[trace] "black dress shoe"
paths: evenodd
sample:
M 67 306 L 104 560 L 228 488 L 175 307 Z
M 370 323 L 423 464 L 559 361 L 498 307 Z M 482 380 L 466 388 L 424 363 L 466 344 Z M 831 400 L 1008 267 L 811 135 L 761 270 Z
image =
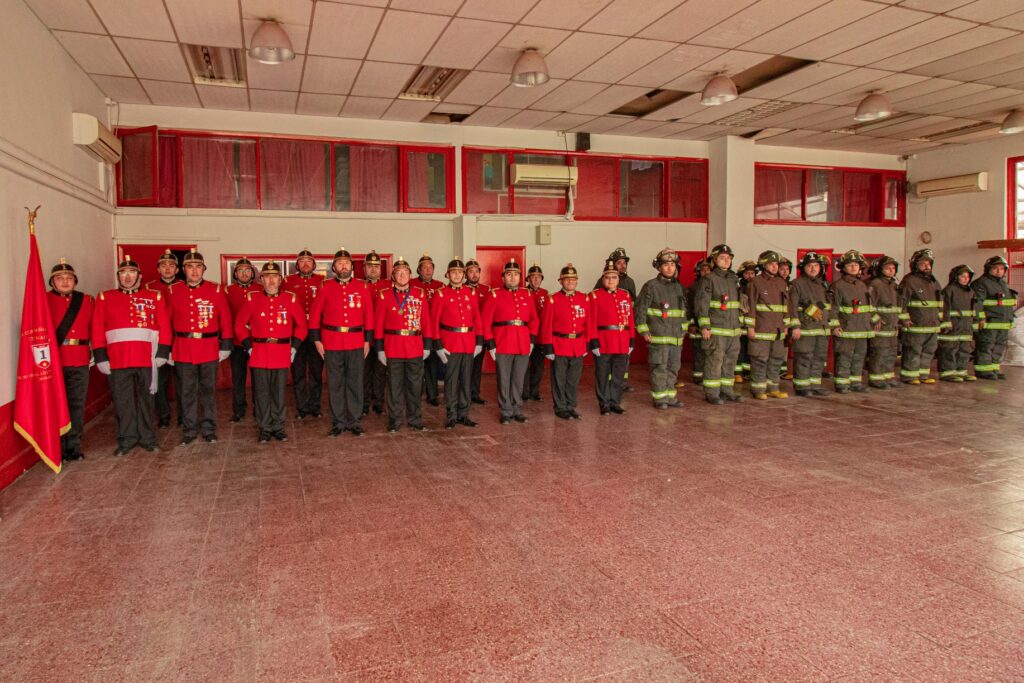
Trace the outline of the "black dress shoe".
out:
M 283 442 L 288 442 L 288 436 L 283 430 L 275 432 L 272 436 L 277 440 Z
M 506 416 L 502 416 L 500 419 L 500 424 L 505 425 L 506 425 L 510 424 L 511 420 L 511 418 Z
M 308 415 L 304 412 L 300 411 L 299 413 L 298 411 L 297 419 L 300 420 L 304 420 L 307 416 Z
M 320 411 L 314 411 L 316 412 L 309 413 L 309 416 L 313 418 L 319 418 L 323 415 Z
M 457 424 L 457 420 L 453 418 L 451 418 L 446 421 L 445 425 L 445 429 L 454 429 Z
M 263 444 L 271 442 L 271 435 L 267 432 L 260 432 L 258 439 L 258 443 Z
M 115 449 L 113 455 L 116 457 L 123 457 L 131 452 L 132 448 L 125 448 L 119 447 Z
M 140 446 L 144 451 L 149 452 L 155 452 L 159 449 L 156 444 L 144 444 Z
M 555 411 L 555 416 L 561 419 L 568 420 L 572 419 L 570 414 L 566 411 Z
M 477 423 L 468 417 L 464 417 L 457 420 L 458 423 L 468 427 L 476 427 Z
M 577 420 L 578 420 L 582 419 L 581 415 L 574 409 L 570 409 L 568 412 L 571 418 Z
M 632 393 L 634 390 L 634 388 L 628 384 L 626 384 L 623 388 L 623 392 L 628 393 Z
M 608 408 L 614 413 L 620 415 L 625 413 L 626 411 L 621 406 L 617 405 L 613 405 Z
M 524 423 L 528 421 L 528 420 L 527 416 L 521 414 L 517 414 L 512 416 L 513 417 L 511 418 L 520 423 Z
M 475 397 L 471 399 L 474 404 L 480 405 L 484 405 L 488 402 L 487 401 L 479 397 Z
M 216 434 L 208 434 L 203 437 L 206 442 L 209 443 L 217 443 L 218 439 Z
M 538 394 L 530 397 L 530 400 L 537 401 L 539 402 L 543 400 L 541 396 Z
M 361 412 L 361 416 L 363 416 L 364 417 L 369 415 L 369 409 L 367 408 L 363 408 L 363 409 Z
M 62 460 L 71 461 L 80 460 L 85 458 L 84 453 L 79 450 L 74 450 L 62 456 Z
M 422 432 L 428 431 L 427 430 L 426 426 L 420 423 L 415 424 L 410 424 L 409 428 L 415 431 Z
M 719 406 L 724 404 L 724 399 L 720 397 L 706 397 L 705 401 L 713 405 L 719 405 Z
M 396 433 L 399 431 L 400 427 L 398 425 L 390 424 L 392 425 L 388 425 L 387 429 L 389 433 Z
M 161 418 L 158 422 L 158 427 L 161 428 L 166 428 L 170 426 L 170 419 L 168 418 Z
M 795 392 L 797 396 L 802 397 L 812 397 L 814 394 L 812 390 L 808 389 L 796 389 Z
M 437 407 L 441 405 L 439 399 L 435 398 L 431 398 L 426 401 L 429 405 Z
M 374 413 L 379 415 L 384 413 L 383 412 L 383 406 L 379 405 L 375 405 L 372 409 Z
M 243 416 L 236 414 L 234 414 L 230 419 L 231 422 L 234 423 L 240 422 L 243 418 Z
M 179 445 L 186 446 L 184 445 L 189 445 L 196 440 L 196 436 L 183 436 L 181 441 Z
M 600 414 L 602 415 L 606 415 L 610 414 L 610 409 L 606 407 L 602 407 L 600 410 Z
M 359 425 L 357 425 L 350 428 L 349 431 L 355 436 L 363 436 L 365 432 Z
M 329 433 L 329 437 L 335 438 L 341 435 L 345 431 L 340 427 L 332 427 Z

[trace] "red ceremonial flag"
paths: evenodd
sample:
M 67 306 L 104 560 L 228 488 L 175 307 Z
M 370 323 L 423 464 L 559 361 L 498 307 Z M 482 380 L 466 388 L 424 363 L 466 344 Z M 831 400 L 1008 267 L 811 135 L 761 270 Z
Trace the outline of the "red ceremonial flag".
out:
M 45 287 L 34 226 L 35 211 L 29 212 L 30 250 L 22 316 L 16 388 L 14 428 L 31 445 L 42 460 L 58 474 L 62 465 L 60 437 L 70 429 L 70 419 L 67 404 L 61 363 L 47 301 Z

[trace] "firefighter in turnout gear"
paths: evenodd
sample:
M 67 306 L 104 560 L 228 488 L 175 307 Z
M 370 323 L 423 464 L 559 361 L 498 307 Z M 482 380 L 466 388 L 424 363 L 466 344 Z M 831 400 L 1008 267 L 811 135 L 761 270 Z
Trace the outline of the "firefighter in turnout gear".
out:
M 977 377 L 988 380 L 1006 379 L 1000 365 L 1002 356 L 1005 351 L 1010 330 L 1013 325 L 1018 293 L 1010 288 L 1005 280 L 1009 267 L 1007 261 L 1001 256 L 993 256 L 986 260 L 983 275 L 974 281 L 972 287 L 983 308 L 983 316 L 976 338 L 975 371 Z
M 475 291 L 465 285 L 465 264 L 457 257 L 448 263 L 447 274 L 449 285 L 436 291 L 430 302 L 430 318 L 433 328 L 430 335 L 433 348 L 444 369 L 446 413 L 446 428 L 451 429 L 460 424 L 469 427 L 475 427 L 477 423 L 469 418 L 473 363 L 474 358 L 481 354 L 483 341 L 482 323 Z
M 689 323 L 690 316 L 686 290 L 677 278 L 678 274 L 679 256 L 674 250 L 667 247 L 658 253 L 652 263 L 658 275 L 644 284 L 636 301 L 635 310 L 636 333 L 641 334 L 648 345 L 648 362 L 650 370 L 651 395 L 655 408 L 683 407 L 678 399 L 675 385 L 680 366 L 682 345 Z
M 741 316 L 741 322 L 745 331 L 747 318 L 749 312 L 747 294 L 747 287 L 750 281 L 757 275 L 757 265 L 755 261 L 749 260 L 741 263 L 738 273 L 739 277 Z M 739 339 L 739 354 L 735 371 L 735 383 L 742 383 L 748 379 L 751 369 L 749 350 L 749 339 L 745 332 Z
M 247 410 L 246 391 L 246 382 L 249 371 L 249 355 L 236 338 L 233 344 L 230 361 L 231 365 L 232 385 L 232 422 L 238 422 L 244 417 Z M 247 257 L 241 257 L 234 266 L 232 275 L 234 282 L 226 288 L 226 294 L 231 313 L 232 321 L 236 319 L 249 292 L 259 290 L 255 283 L 255 274 L 253 265 Z
M 544 308 L 544 316 L 541 323 L 539 340 L 547 359 L 551 362 L 551 386 L 555 415 L 562 419 L 582 419 L 577 411 L 578 389 L 583 367 L 583 358 L 587 355 L 589 320 L 589 296 L 576 291 L 578 283 L 578 272 L 570 262 L 560 270 L 559 281 L 562 289 L 550 296 Z
M 613 261 L 608 260 L 605 266 L 601 288 L 592 292 L 590 296 L 589 337 L 589 348 L 595 357 L 595 390 L 602 415 L 626 413 L 620 404 L 625 384 L 629 357 L 633 351 L 635 331 L 632 299 L 625 290 L 618 289 L 619 273 Z
M 545 354 L 538 343 L 531 354 L 522 393 L 524 401 L 529 400 L 541 401 L 540 386 L 543 376 L 545 360 Z M 528 270 L 526 281 L 526 288 L 533 298 L 536 308 L 538 322 L 543 319 L 543 308 L 547 304 L 548 290 L 540 286 L 544 278 L 542 268 L 535 262 Z
M 320 417 L 323 369 L 323 360 L 312 341 L 305 337 L 294 355 L 292 366 L 292 376 L 296 407 L 299 419 L 306 417 Z M 308 318 L 314 300 L 319 293 L 325 280 L 324 276 L 314 272 L 316 268 L 316 262 L 312 253 L 307 248 L 297 254 L 296 265 L 297 271 L 285 279 L 282 289 L 295 294 L 298 301 Z
M 799 337 L 794 336 L 793 344 L 794 362 L 793 383 L 798 396 L 826 395 L 821 387 L 822 371 L 827 359 L 830 330 L 831 307 L 827 281 L 820 276 L 822 267 L 819 255 L 812 251 L 804 254 L 799 265 L 800 271 L 798 277 L 790 284 L 789 295 L 797 325 L 793 326 L 800 331 Z
M 693 368 L 692 377 L 694 384 L 702 386 L 704 367 L 704 350 L 703 341 L 700 330 L 696 323 L 696 319 L 694 311 L 694 304 L 698 287 L 702 278 L 711 272 L 712 267 L 707 256 L 696 263 L 694 269 L 694 281 L 687 290 L 687 301 L 690 306 L 690 316 L 688 322 L 688 337 L 691 343 Z M 678 380 L 675 386 L 679 388 L 685 386 L 685 382 Z
M 365 359 L 364 368 L 363 416 L 368 415 L 371 409 L 377 414 L 382 414 L 385 394 L 386 368 L 380 362 L 376 353 L 369 353 Z M 363 263 L 364 267 L 365 282 L 370 291 L 372 299 L 376 301 L 381 290 L 388 287 L 389 281 L 382 277 L 382 259 L 374 250 L 365 256 Z
M 873 388 L 883 390 L 900 385 L 895 375 L 898 341 L 897 337 L 901 321 L 907 319 L 906 311 L 900 304 L 896 275 L 899 265 L 896 260 L 888 256 L 882 256 L 874 261 L 871 266 L 871 277 L 868 282 L 874 304 L 874 314 L 872 318 L 874 329 L 874 335 L 869 341 L 868 373 L 869 385 Z
M 975 273 L 969 266 L 961 264 L 950 270 L 947 286 L 942 290 L 945 317 L 939 337 L 938 365 L 940 380 L 951 382 L 975 381 L 976 378 L 968 373 L 967 367 L 975 347 L 974 338 L 983 309 L 982 301 L 978 299 L 970 285 Z
M 693 307 L 696 320 L 701 332 L 705 360 L 703 382 L 706 401 L 720 406 L 725 400 L 738 402 L 743 399 L 734 392 L 734 373 L 739 352 L 739 340 L 742 330 L 740 303 L 739 278 L 731 269 L 733 253 L 729 245 L 721 244 L 712 249 L 709 258 L 713 266 L 712 271 L 700 280 Z
M 765 400 L 769 397 L 783 399 L 789 396 L 780 390 L 779 381 L 780 369 L 786 358 L 785 336 L 789 327 L 793 326 L 793 339 L 799 339 L 801 332 L 798 322 L 794 327 L 795 312 L 791 310 L 786 281 L 777 275 L 781 257 L 776 251 L 765 251 L 759 255 L 757 267 L 759 273 L 747 283 L 746 293 L 749 311 L 744 321 L 747 327 L 748 348 L 751 361 L 751 393 L 756 400 Z
M 874 311 L 871 292 L 860 276 L 867 264 L 861 252 L 849 249 L 836 263 L 836 267 L 842 274 L 832 285 L 830 292 L 836 324 L 834 328 L 835 388 L 838 393 L 846 393 L 850 391 L 864 391 L 868 388 L 861 382 L 868 343 L 874 334 L 872 319 Z
M 933 384 L 936 380 L 929 376 L 932 359 L 938 345 L 938 337 L 943 321 L 943 303 L 940 285 L 932 273 L 934 258 L 930 249 L 923 249 L 914 253 L 910 261 L 910 272 L 899 285 L 900 305 L 907 310 L 908 320 L 904 321 L 902 340 L 901 379 L 908 384 Z
M 68 405 L 71 427 L 61 438 L 62 460 L 76 460 L 84 458 L 81 446 L 81 436 L 84 423 L 84 412 L 89 380 L 91 323 L 94 309 L 94 298 L 76 290 L 78 279 L 72 266 L 62 257 L 59 263 L 52 267 L 49 283 L 51 287 L 47 299 L 62 366 L 66 400 Z

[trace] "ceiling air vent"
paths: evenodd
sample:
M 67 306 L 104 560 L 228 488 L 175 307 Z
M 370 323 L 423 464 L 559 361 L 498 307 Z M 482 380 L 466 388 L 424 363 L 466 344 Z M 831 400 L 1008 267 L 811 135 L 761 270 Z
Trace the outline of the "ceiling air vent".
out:
M 399 99 L 422 101 L 434 101 L 439 102 L 452 92 L 470 71 L 466 70 L 428 66 L 420 66 L 409 80 L 398 96 Z
M 202 85 L 211 85 L 231 87 L 245 87 L 245 59 L 243 50 L 239 48 L 218 47 L 188 44 L 182 44 L 182 50 L 194 83 Z
M 735 126 L 748 126 L 753 124 L 758 120 L 784 112 L 802 105 L 802 103 L 782 101 L 768 101 L 712 122 L 716 125 Z
M 611 112 L 610 115 L 640 117 L 662 108 L 695 93 L 671 90 L 655 89 L 628 102 Z

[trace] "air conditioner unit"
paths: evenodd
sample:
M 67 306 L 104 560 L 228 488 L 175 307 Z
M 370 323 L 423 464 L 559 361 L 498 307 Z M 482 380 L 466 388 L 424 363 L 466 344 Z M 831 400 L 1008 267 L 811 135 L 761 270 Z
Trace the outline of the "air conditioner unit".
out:
M 987 191 L 988 187 L 988 172 L 983 172 L 916 182 L 915 191 L 917 196 L 923 198 L 961 193 Z
M 526 185 L 556 187 L 575 187 L 578 180 L 578 168 L 570 166 L 534 164 L 520 164 L 512 163 L 511 168 L 512 185 Z
M 83 147 L 99 160 L 106 163 L 114 164 L 120 161 L 122 154 L 122 144 L 120 139 L 113 133 L 99 122 L 96 117 L 81 113 L 73 113 L 73 142 Z

